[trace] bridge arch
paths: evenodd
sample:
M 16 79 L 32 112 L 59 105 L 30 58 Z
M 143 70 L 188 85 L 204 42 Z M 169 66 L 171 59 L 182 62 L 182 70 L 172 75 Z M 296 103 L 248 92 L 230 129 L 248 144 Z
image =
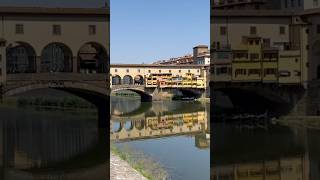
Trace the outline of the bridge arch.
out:
M 77 62 L 78 66 L 78 70 L 76 71 L 83 73 L 106 73 L 108 69 L 108 64 L 107 60 L 108 58 L 108 54 L 104 46 L 99 43 L 95 42 L 88 42 L 83 45 L 80 48 L 78 52 L 78 58 Z
M 121 81 L 122 81 L 121 77 L 118 75 L 116 75 L 112 77 L 112 85 L 121 85 Z
M 133 80 L 132 76 L 128 75 L 126 75 L 123 77 L 123 81 L 122 84 L 127 85 L 133 85 Z
M 136 93 L 141 97 L 141 101 L 144 102 L 151 102 L 152 100 L 152 95 L 147 92 L 144 91 L 144 90 L 136 88 L 124 87 L 122 88 L 115 89 L 111 92 L 116 92 L 126 90 L 131 91 Z
M 42 89 L 55 89 L 67 92 L 84 99 L 85 100 L 91 103 L 97 107 L 98 113 L 98 126 L 104 128 L 107 126 L 107 121 L 109 112 L 108 108 L 107 108 L 109 104 L 108 91 L 102 85 L 101 87 L 97 86 L 90 85 L 86 83 L 78 82 L 50 82 L 44 83 L 38 82 L 40 83 L 33 83 L 20 86 L 9 89 L 4 89 L 3 92 L 2 96 L 5 97 L 13 96 L 19 94 L 33 90 Z
M 179 90 L 182 94 L 184 97 L 194 97 L 196 99 L 200 98 L 202 96 L 202 92 L 200 90 L 188 89 L 179 89 Z
M 7 62 L 6 61 L 7 71 L 8 74 L 23 73 L 35 73 L 36 71 L 36 58 L 37 56 L 35 50 L 29 43 L 19 41 L 9 45 L 6 50 L 6 56 Z
M 68 46 L 63 43 L 57 42 L 53 42 L 44 47 L 41 54 L 41 72 L 72 72 L 73 70 L 73 55 L 72 51 Z
M 304 92 L 304 88 L 300 86 L 280 87 L 276 85 L 268 84 L 262 84 L 258 83 L 242 85 L 240 84 L 226 85 L 222 85 L 220 88 L 217 83 L 213 88 L 213 95 L 215 99 L 220 98 L 216 96 L 219 92 L 228 97 L 234 109 L 241 111 L 253 113 L 264 113 L 267 111 L 272 112 L 275 114 L 282 114 L 288 112 L 292 106 L 296 102 L 301 98 Z M 214 101 L 215 104 L 218 101 Z

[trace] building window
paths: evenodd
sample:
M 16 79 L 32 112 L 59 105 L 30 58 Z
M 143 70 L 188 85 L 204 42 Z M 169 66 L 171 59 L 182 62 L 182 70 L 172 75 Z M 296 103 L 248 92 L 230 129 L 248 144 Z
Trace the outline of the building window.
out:
M 220 28 L 220 35 L 224 36 L 225 35 L 227 34 L 227 27 L 223 26 L 221 27 Z
M 53 25 L 53 35 L 61 35 L 61 25 Z
M 161 73 L 161 70 L 159 70 L 159 73 Z
M 169 73 L 171 73 L 171 70 L 169 70 Z
M 179 73 L 181 73 L 181 70 L 179 70 Z
M 286 30 L 285 26 L 281 26 L 280 29 L 280 35 L 285 35 L 286 34 Z
M 129 73 L 129 69 L 126 69 L 126 72 Z
M 257 53 L 251 53 L 250 56 L 250 60 L 260 59 L 259 58 L 259 54 Z
M 246 75 L 247 74 L 246 69 L 236 69 L 235 72 L 235 76 L 237 77 L 239 75 Z
M 140 73 L 140 69 L 138 69 L 139 74 Z
M 89 35 L 95 35 L 96 33 L 96 26 L 94 25 L 90 25 L 88 26 L 89 30 Z
M 24 25 L 22 24 L 16 24 L 16 34 L 24 34 Z
M 115 69 L 115 72 L 117 72 L 117 69 Z
M 298 7 L 301 7 L 301 0 L 298 0 Z
M 190 71 L 192 70 L 188 70 L 188 73 L 192 72 Z
M 313 6 L 318 6 L 318 0 L 313 0 Z
M 251 26 L 250 29 L 250 35 L 256 35 L 257 33 L 257 28 L 255 26 Z
M 148 73 L 151 73 L 151 70 L 148 70 Z

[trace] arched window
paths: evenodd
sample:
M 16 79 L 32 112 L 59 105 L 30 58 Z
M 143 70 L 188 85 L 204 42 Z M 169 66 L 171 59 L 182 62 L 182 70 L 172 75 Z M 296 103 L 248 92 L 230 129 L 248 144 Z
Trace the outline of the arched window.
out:
M 7 49 L 7 72 L 8 74 L 19 73 L 35 73 L 36 71 L 36 55 L 35 51 L 31 45 L 27 43 L 23 42 L 18 42 L 14 44 L 10 44 Z
M 72 72 L 73 68 L 73 62 L 72 64 L 73 58 L 72 51 L 65 44 L 59 43 L 51 43 L 44 48 L 42 52 L 41 59 L 41 72 Z

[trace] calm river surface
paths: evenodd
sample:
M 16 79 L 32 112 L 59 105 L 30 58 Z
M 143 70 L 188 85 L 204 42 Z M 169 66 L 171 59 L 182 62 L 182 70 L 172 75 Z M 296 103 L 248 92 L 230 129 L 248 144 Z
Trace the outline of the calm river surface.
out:
M 61 180 L 86 180 L 90 179 L 95 180 L 105 180 L 109 178 L 108 169 L 108 142 L 106 129 L 97 129 L 97 113 L 84 111 L 80 112 L 74 112 L 46 110 L 41 110 L 6 107 L 0 106 L 0 179 L 7 180 L 48 180 L 58 179 Z
M 265 179 L 280 180 L 320 180 L 320 130 L 304 128 L 305 127 L 290 125 L 260 124 L 257 126 L 252 126 L 252 124 L 242 123 L 237 123 L 227 124 L 219 123 L 217 124 L 212 124 L 212 157 L 211 179 L 216 180 L 226 179 L 231 180 L 237 179 L 240 180 L 249 180 L 254 179 L 261 180 Z
M 141 103 L 139 99 L 122 98 L 118 97 L 111 97 L 111 115 L 112 113 L 111 124 L 112 129 L 110 135 L 111 141 L 116 142 L 116 146 L 120 148 L 125 148 L 129 147 L 135 150 L 140 151 L 160 163 L 168 173 L 171 179 L 176 180 L 206 180 L 210 178 L 210 154 L 209 123 L 209 104 L 203 104 L 196 102 L 167 101 L 148 103 Z

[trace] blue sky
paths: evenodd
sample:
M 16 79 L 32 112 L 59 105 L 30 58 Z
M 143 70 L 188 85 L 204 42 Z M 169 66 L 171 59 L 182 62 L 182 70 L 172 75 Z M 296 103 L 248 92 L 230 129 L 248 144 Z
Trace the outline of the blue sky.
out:
M 111 0 L 111 63 L 150 63 L 156 60 L 169 58 L 191 53 L 194 46 L 201 44 L 209 45 L 210 33 L 209 34 L 210 22 L 210 0 Z
M 209 32 L 209 10 L 210 0 L 110 0 L 111 8 L 111 63 L 150 63 L 155 60 L 166 59 L 191 53 L 194 46 L 201 44 L 209 45 L 209 41 L 210 37 Z M 1 0 L 0 5 L 36 6 L 72 7 L 100 7 L 104 5 L 105 0 Z

